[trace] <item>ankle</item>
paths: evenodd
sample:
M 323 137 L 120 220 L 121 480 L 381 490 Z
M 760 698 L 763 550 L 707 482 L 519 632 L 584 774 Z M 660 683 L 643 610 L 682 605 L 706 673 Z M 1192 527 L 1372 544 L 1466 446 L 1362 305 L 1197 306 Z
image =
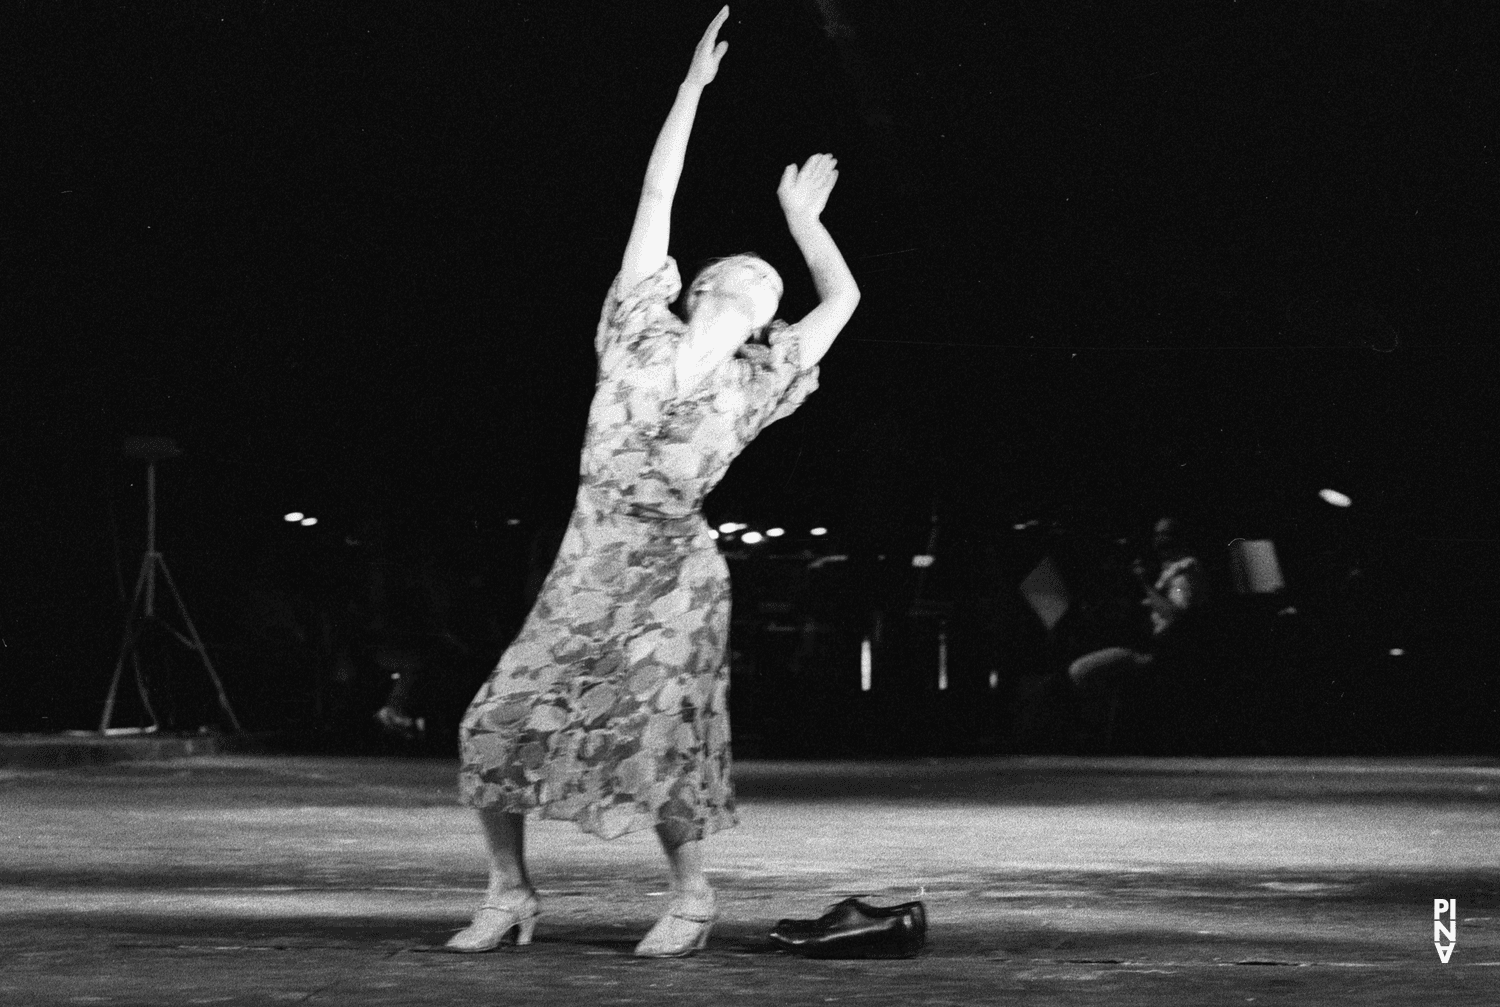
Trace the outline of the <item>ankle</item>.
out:
M 496 905 L 512 905 L 536 897 L 536 890 L 528 883 L 510 884 L 492 884 L 487 888 L 486 903 Z

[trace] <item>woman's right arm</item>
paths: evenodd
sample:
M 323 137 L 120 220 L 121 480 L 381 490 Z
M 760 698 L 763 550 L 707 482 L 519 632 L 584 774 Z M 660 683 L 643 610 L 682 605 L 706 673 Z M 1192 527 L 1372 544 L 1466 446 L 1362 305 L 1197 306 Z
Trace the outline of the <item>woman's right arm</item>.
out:
M 725 6 L 714 19 L 695 48 L 691 66 L 656 142 L 649 162 L 632 230 L 622 261 L 621 290 L 627 290 L 659 269 L 666 259 L 669 237 L 671 207 L 681 173 L 689 137 L 703 88 L 714 79 L 719 62 L 727 49 L 727 42 L 716 42 L 718 32 L 727 17 L 729 8 Z

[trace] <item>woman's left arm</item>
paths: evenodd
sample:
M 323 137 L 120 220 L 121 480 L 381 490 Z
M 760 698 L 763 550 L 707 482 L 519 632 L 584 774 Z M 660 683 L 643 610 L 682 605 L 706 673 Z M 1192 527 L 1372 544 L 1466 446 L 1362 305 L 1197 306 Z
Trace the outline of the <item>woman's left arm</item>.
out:
M 801 366 L 806 370 L 819 362 L 849 320 L 860 300 L 860 292 L 855 280 L 831 235 L 819 219 L 837 179 L 836 161 L 830 154 L 816 154 L 809 158 L 800 171 L 793 165 L 787 166 L 778 188 L 778 195 L 792 235 L 803 255 L 821 302 L 792 328 L 798 333 L 801 344 Z

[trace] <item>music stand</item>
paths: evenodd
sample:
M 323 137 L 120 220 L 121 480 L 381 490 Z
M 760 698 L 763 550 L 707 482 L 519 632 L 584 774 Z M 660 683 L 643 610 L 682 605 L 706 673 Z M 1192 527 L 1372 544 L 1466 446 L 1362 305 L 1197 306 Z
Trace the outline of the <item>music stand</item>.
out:
M 133 597 L 126 617 L 123 641 L 105 703 L 99 729 L 100 734 L 108 734 L 116 698 L 127 656 L 131 659 L 139 695 L 155 731 L 160 725 L 152 707 L 137 648 L 141 636 L 148 624 L 159 624 L 182 645 L 198 654 L 217 693 L 218 701 L 236 732 L 243 731 L 162 555 L 156 546 L 156 462 L 176 457 L 181 453 L 172 439 L 161 437 L 127 437 L 124 444 L 125 456 L 147 463 L 147 544 L 136 582 Z M 168 587 L 187 630 L 186 636 L 156 614 L 156 576 L 159 571 Z

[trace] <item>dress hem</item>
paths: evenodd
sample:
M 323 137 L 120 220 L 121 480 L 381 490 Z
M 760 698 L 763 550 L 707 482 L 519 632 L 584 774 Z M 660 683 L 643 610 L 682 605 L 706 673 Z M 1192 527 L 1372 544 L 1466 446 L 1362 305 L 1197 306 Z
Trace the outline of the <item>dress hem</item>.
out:
M 514 810 L 505 806 L 502 800 L 483 805 L 467 801 L 459 801 L 460 805 L 478 810 L 496 809 L 510 813 L 521 814 L 529 821 L 540 820 L 574 822 L 582 832 L 607 841 L 653 829 L 666 822 L 678 822 L 700 831 L 702 838 L 739 826 L 741 822 L 737 813 L 722 811 L 702 820 L 677 818 L 647 820 L 648 814 L 643 812 L 632 817 L 622 830 L 605 832 L 589 821 L 589 809 L 571 813 L 553 813 L 547 805 Z

